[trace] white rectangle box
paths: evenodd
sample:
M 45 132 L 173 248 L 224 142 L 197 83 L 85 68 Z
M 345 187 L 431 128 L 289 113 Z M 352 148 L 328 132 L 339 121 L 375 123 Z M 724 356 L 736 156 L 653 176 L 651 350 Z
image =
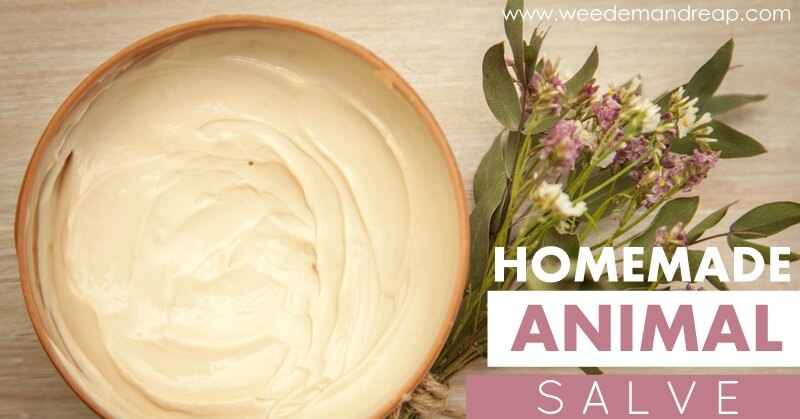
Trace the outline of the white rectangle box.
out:
M 680 291 L 660 292 L 630 291 L 490 291 L 488 298 L 488 366 L 493 367 L 782 367 L 800 367 L 800 293 L 791 291 L 740 291 L 718 292 Z M 652 351 L 641 351 L 640 347 L 644 326 L 644 319 L 648 305 L 660 305 L 667 322 L 671 323 L 679 305 L 691 305 L 696 331 L 699 351 L 687 351 L 683 332 L 678 337 L 677 342 L 671 351 L 667 351 L 658 333 L 656 334 Z M 577 351 L 564 351 L 564 305 L 577 305 L 585 316 L 597 327 L 599 305 L 611 305 L 611 351 L 599 351 L 580 329 L 577 329 Z M 722 343 L 713 351 L 702 351 L 704 342 L 720 305 L 733 305 L 750 351 L 737 351 L 734 344 Z M 546 351 L 541 343 L 528 343 L 522 351 L 511 351 L 528 305 L 542 305 L 559 351 Z M 782 351 L 756 351 L 756 305 L 768 305 L 768 340 L 782 342 Z M 620 351 L 620 309 L 622 305 L 632 305 L 632 322 L 633 351 Z M 726 324 L 724 333 L 731 331 Z

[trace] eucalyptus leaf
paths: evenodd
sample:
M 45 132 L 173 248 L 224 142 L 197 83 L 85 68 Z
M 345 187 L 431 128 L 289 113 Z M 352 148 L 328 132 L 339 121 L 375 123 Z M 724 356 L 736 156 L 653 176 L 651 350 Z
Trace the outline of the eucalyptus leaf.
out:
M 501 201 L 501 204 L 491 217 L 490 226 L 490 237 L 496 236 L 499 229 L 503 220 L 506 209 L 509 202 L 509 192 L 507 187 L 504 191 Z
M 524 289 L 532 291 L 558 291 L 577 290 L 577 287 L 573 281 L 562 281 L 551 283 L 546 282 L 536 279 L 529 265 L 527 267 L 527 280 L 523 285 Z
M 709 229 L 717 225 L 725 216 L 728 210 L 736 202 L 733 202 L 715 211 L 705 218 L 687 233 L 687 241 L 691 244 L 697 240 Z
M 541 31 L 538 26 L 533 31 L 530 40 L 529 45 L 525 46 L 525 57 L 526 79 L 529 83 L 532 78 L 535 70 L 536 70 L 536 66 L 543 42 L 547 34 L 547 31 Z
M 573 234 L 560 234 L 555 229 L 551 229 L 546 232 L 545 236 L 542 242 L 542 246 L 553 246 L 558 247 L 565 251 L 572 259 L 576 259 L 580 248 L 580 242 L 577 235 Z
M 503 131 L 495 137 L 489 149 L 481 160 L 475 173 L 473 180 L 473 195 L 476 203 L 482 200 L 484 192 L 490 189 L 490 185 L 493 179 L 496 176 L 495 169 L 498 159 L 502 168 L 502 161 L 503 157 L 502 152 L 502 137 L 505 131 Z
M 509 180 L 512 176 L 521 140 L 521 136 L 519 132 L 515 131 L 508 131 L 505 142 L 502 144 L 505 175 Z M 510 199 L 508 188 L 506 188 L 500 208 L 495 213 L 492 217 L 490 233 L 494 236 L 498 231 Z
M 634 272 L 643 275 L 645 279 L 647 279 L 651 268 L 654 247 L 649 247 L 651 248 L 647 248 L 642 256 L 642 268 L 638 269 L 634 269 Z M 663 270 L 660 266 L 657 270 L 657 284 L 665 284 L 669 282 L 666 278 Z M 647 288 L 649 290 L 654 288 L 651 288 L 654 284 L 650 282 L 647 282 L 648 285 Z M 641 288 L 637 287 L 628 286 L 627 289 L 636 288 Z M 676 275 L 680 277 L 680 272 Z M 670 280 L 676 279 L 680 279 L 678 278 L 672 278 Z
M 490 110 L 501 124 L 511 130 L 518 130 L 521 117 L 521 104 L 513 81 L 505 63 L 503 43 L 499 43 L 488 49 L 483 60 L 483 88 L 485 97 Z
M 753 138 L 734 129 L 721 121 L 715 120 L 708 124 L 714 129 L 709 137 L 716 139 L 715 142 L 710 143 L 710 148 L 716 151 L 720 151 L 720 158 L 739 158 L 750 157 L 762 154 L 767 152 L 763 145 Z M 688 137 L 681 139 L 677 139 L 673 141 L 671 151 L 684 154 L 691 154 L 698 146 L 694 139 Z
M 579 283 L 574 281 L 560 281 L 553 283 L 543 281 L 535 275 L 531 267 L 530 263 L 526 263 L 526 280 L 523 285 L 524 289 L 535 291 L 565 291 L 578 290 L 583 283 Z M 549 265 L 548 257 L 543 260 L 542 266 L 546 271 L 550 272 L 553 270 L 547 268 L 555 265 Z
M 597 47 L 595 47 L 579 71 L 570 79 L 565 84 L 566 91 L 570 95 L 574 95 L 588 82 L 593 78 L 599 63 L 599 56 Z
M 695 282 L 694 278 L 702 260 L 705 252 L 700 250 L 688 250 L 688 259 L 689 269 L 693 278 L 690 278 L 690 282 Z M 705 277 L 706 281 L 717 289 L 724 291 L 730 290 L 726 283 L 720 281 L 718 276 L 713 275 Z
M 728 95 L 720 95 L 712 97 L 705 101 L 702 107 L 702 112 L 709 112 L 713 115 L 720 115 L 750 103 L 762 101 L 767 98 L 767 95 L 730 94 Z
M 544 63 L 544 59 L 539 59 L 535 67 L 535 71 L 540 73 L 543 71 Z
M 514 69 L 518 80 L 524 85 L 526 84 L 525 69 L 525 56 L 523 36 L 523 18 L 521 14 L 524 7 L 523 0 L 508 0 L 506 6 L 504 15 L 505 17 L 505 33 L 511 49 L 514 61 Z
M 471 240 L 469 282 L 472 289 L 480 289 L 487 265 L 491 244 L 493 240 L 491 228 L 492 220 L 503 202 L 507 186 L 503 157 L 502 132 L 495 139 L 491 147 L 482 160 L 476 172 L 473 184 L 474 193 L 476 204 L 470 216 Z
M 709 276 L 708 276 L 704 279 L 718 290 L 723 291 L 730 291 L 730 289 L 726 283 L 721 281 L 718 276 L 713 275 Z
M 523 133 L 527 135 L 534 135 L 543 133 L 551 128 L 560 120 L 559 116 L 552 115 L 541 118 L 536 118 L 535 115 L 531 115 L 526 122 L 526 125 Z
M 758 141 L 747 135 L 736 130 L 722 122 L 715 120 L 709 124 L 714 130 L 710 137 L 718 140 L 710 145 L 712 149 L 721 152 L 720 158 L 734 158 L 749 157 L 765 153 L 766 149 Z
M 684 87 L 686 94 L 690 97 L 699 97 L 701 104 L 715 93 L 721 84 L 731 64 L 734 46 L 734 40 L 730 39 L 699 69 Z
M 664 92 L 655 98 L 656 99 L 652 102 L 656 105 L 661 109 L 665 111 L 668 107 L 671 95 L 678 89 L 677 88 Z
M 762 256 L 766 265 L 770 263 L 770 248 L 766 246 L 743 239 L 734 235 L 728 235 L 727 240 L 728 246 L 732 249 L 736 247 L 748 247 L 752 248 L 762 255 Z M 800 259 L 800 255 L 792 252 L 787 255 L 781 255 L 781 260 L 787 260 L 791 262 Z M 750 261 L 754 260 L 748 255 L 743 256 Z
M 764 237 L 770 236 L 796 224 L 800 223 L 800 203 L 792 202 L 774 202 L 759 206 L 747 212 L 734 222 L 730 227 L 730 232 L 741 237 L 755 234 L 759 234 Z
M 669 201 L 662 206 L 648 227 L 634 238 L 630 243 L 630 246 L 637 247 L 651 248 L 655 240 L 655 234 L 657 229 L 662 226 L 672 227 L 679 222 L 686 224 L 692 219 L 697 209 L 699 202 L 699 197 L 681 197 Z
M 522 137 L 518 131 L 508 131 L 507 140 L 504 146 L 504 165 L 507 178 L 512 178 L 514 168 Z
M 620 88 L 628 90 L 632 85 L 634 78 L 631 78 L 625 83 L 620 86 Z M 642 92 L 643 85 L 640 83 L 635 92 L 637 94 L 641 94 Z M 641 77 L 638 74 L 637 77 Z
M 687 96 L 699 98 L 699 105 L 706 112 L 711 112 L 714 116 L 723 112 L 713 112 L 706 108 L 706 101 L 711 102 L 712 97 L 724 80 L 733 59 L 733 39 L 731 39 L 720 47 L 717 51 L 692 77 L 683 87 Z M 669 98 L 676 89 L 672 89 L 659 95 L 654 103 L 665 110 L 669 102 Z

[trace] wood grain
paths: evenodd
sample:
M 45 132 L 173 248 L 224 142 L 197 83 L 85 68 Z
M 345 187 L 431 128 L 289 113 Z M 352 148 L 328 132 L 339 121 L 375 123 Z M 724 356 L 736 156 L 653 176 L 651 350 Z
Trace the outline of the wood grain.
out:
M 91 417 L 91 413 L 68 389 L 44 355 L 34 335 L 21 299 L 12 235 L 13 215 L 20 181 L 32 149 L 51 115 L 72 89 L 89 71 L 122 47 L 147 34 L 176 23 L 212 15 L 244 13 L 272 15 L 302 21 L 330 29 L 369 48 L 395 67 L 418 91 L 441 123 L 463 172 L 468 192 L 476 165 L 499 127 L 485 107 L 480 85 L 480 64 L 485 48 L 503 38 L 501 15 L 502 1 L 441 1 L 419 0 L 396 2 L 374 0 L 326 2 L 306 1 L 183 1 L 139 2 L 0 0 L 0 197 L 0 417 Z M 576 70 L 595 43 L 601 50 L 600 81 L 620 82 L 639 72 L 645 78 L 645 93 L 653 95 L 684 81 L 729 37 L 736 37 L 734 64 L 744 66 L 731 72 L 721 91 L 770 94 L 768 101 L 731 114 L 724 119 L 762 141 L 771 153 L 745 161 L 724 161 L 698 191 L 702 197 L 701 210 L 703 214 L 734 200 L 740 201 L 731 211 L 731 218 L 760 203 L 777 200 L 800 200 L 800 144 L 796 127 L 800 117 L 800 56 L 796 51 L 800 33 L 797 23 L 735 23 L 729 26 L 719 23 L 554 23 L 545 47 L 550 56 L 562 56 L 564 65 Z M 789 8 L 799 21 L 798 2 L 790 0 L 728 0 L 722 7 L 717 1 L 692 1 L 695 7 Z M 643 7 L 639 1 L 546 1 L 528 2 L 530 7 Z M 777 236 L 770 242 L 800 248 L 797 230 Z M 456 376 L 451 404 L 464 405 L 463 373 Z M 578 373 L 575 369 L 504 370 L 500 372 L 559 372 Z M 490 372 L 481 360 L 469 367 L 471 372 Z M 674 7 L 686 7 L 686 0 L 668 2 Z M 797 264 L 792 270 L 793 277 L 800 275 Z M 767 288 L 763 282 L 752 287 Z M 783 288 L 798 288 L 792 283 Z

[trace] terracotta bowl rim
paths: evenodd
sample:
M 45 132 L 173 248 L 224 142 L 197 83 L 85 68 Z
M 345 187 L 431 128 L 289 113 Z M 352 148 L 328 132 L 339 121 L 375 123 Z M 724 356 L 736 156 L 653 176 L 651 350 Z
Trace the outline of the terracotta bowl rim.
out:
M 44 148 L 52 139 L 64 120 L 92 86 L 113 70 L 122 62 L 144 52 L 143 56 L 149 55 L 171 42 L 214 31 L 241 28 L 274 28 L 296 30 L 315 36 L 347 50 L 386 76 L 396 90 L 412 105 L 430 133 L 436 141 L 449 173 L 457 204 L 459 235 L 458 266 L 456 281 L 450 300 L 446 317 L 440 328 L 437 339 L 412 377 L 399 391 L 397 395 L 380 409 L 375 417 L 383 417 L 390 413 L 401 401 L 405 395 L 410 394 L 429 371 L 443 347 L 457 315 L 466 283 L 469 255 L 469 242 L 470 238 L 467 203 L 460 172 L 451 149 L 444 134 L 431 112 L 410 85 L 392 68 L 372 52 L 354 42 L 326 30 L 300 22 L 267 16 L 251 15 L 222 15 L 185 22 L 156 32 L 127 46 L 97 67 L 74 89 L 57 110 L 38 141 L 27 167 L 21 186 L 17 204 L 14 228 L 14 236 L 23 297 L 35 332 L 49 359 L 72 390 L 87 406 L 105 419 L 113 416 L 98 404 L 88 392 L 81 388 L 55 355 L 55 347 L 48 338 L 40 315 L 33 299 L 28 272 L 28 259 L 25 253 L 26 243 L 24 230 L 34 174 L 38 169 Z

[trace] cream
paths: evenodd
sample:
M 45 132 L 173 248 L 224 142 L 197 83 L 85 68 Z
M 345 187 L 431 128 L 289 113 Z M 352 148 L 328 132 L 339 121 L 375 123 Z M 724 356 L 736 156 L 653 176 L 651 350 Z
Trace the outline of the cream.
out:
M 457 196 L 442 153 L 413 107 L 376 70 L 346 50 L 300 31 L 285 29 L 237 29 L 192 37 L 148 57 L 101 87 L 77 108 L 44 154 L 38 184 L 38 303 L 57 358 L 99 406 L 118 417 L 367 417 L 399 398 L 398 391 L 418 374 L 441 332 L 457 283 L 457 259 L 463 243 L 458 228 Z

